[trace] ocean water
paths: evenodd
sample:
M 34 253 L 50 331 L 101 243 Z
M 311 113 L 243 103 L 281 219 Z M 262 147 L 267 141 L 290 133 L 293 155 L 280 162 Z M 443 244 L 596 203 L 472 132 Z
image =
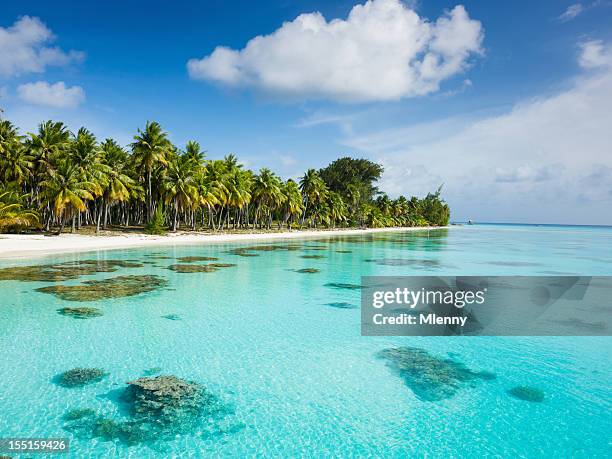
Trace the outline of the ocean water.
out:
M 432 275 L 559 274 L 612 275 L 612 228 L 505 226 L 474 225 L 431 231 L 387 233 L 315 239 L 195 246 L 180 246 L 93 252 L 1 262 L 0 268 L 90 260 L 128 260 L 145 263 L 139 267 L 125 267 L 58 282 L 0 280 L 0 437 L 69 437 L 71 453 L 59 457 L 131 457 L 141 459 L 163 457 L 366 457 L 612 457 L 612 337 L 360 337 L 359 289 L 331 288 L 330 283 L 359 284 L 361 275 Z M 202 384 L 224 408 L 186 431 L 177 432 L 157 441 L 129 441 L 99 437 L 69 430 L 64 415 L 71 409 L 90 408 L 99 416 L 122 423 L 131 416 L 120 396 L 128 381 L 157 372 Z M 488 380 L 454 381 L 451 393 L 432 401 L 422 397 L 412 383 L 378 356 L 381 350 L 400 346 L 422 349 L 441 365 L 431 367 L 443 385 L 448 362 L 460 362 L 473 371 L 488 371 L 497 377 Z M 78 285 L 83 281 L 144 274 L 161 276 L 169 282 L 166 287 L 133 296 L 91 301 L 68 301 L 35 289 L 57 285 Z M 56 375 L 76 367 L 96 367 L 106 370 L 108 377 L 84 387 L 68 388 L 57 385 Z M 237 264 L 210 272 L 182 273 L 167 268 L 185 256 L 217 257 L 217 263 Z M 58 314 L 58 307 L 98 307 L 104 316 L 82 320 Z M 532 386 L 544 392 L 543 402 L 529 402 L 512 397 L 507 391 L 516 386 Z M 250 245 L 272 246 L 282 250 L 239 250 Z M 195 261 L 190 266 L 215 262 Z M 318 272 L 297 272 L 314 267 Z

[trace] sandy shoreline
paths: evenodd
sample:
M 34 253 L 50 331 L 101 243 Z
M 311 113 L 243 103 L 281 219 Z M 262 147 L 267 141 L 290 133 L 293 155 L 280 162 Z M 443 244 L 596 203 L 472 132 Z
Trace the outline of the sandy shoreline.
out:
M 220 243 L 242 241 L 254 241 L 319 237 L 331 235 L 353 235 L 380 232 L 412 231 L 436 229 L 431 227 L 419 227 L 416 228 L 343 229 L 333 230 L 300 230 L 280 232 L 260 233 L 217 234 L 211 233 L 185 233 L 169 234 L 165 236 L 155 236 L 143 234 L 120 234 L 109 236 L 103 236 L 64 234 L 57 236 L 31 235 L 14 235 L 8 234 L 0 235 L 0 259 L 11 259 L 35 257 L 70 252 L 80 252 L 137 247 L 170 245 Z

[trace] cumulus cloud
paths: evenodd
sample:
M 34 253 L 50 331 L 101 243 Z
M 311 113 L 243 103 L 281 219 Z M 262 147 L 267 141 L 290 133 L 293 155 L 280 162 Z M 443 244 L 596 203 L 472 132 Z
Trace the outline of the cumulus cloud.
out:
M 17 93 L 20 99 L 30 104 L 59 108 L 74 108 L 81 104 L 85 99 L 85 92 L 82 87 L 78 86 L 67 87 L 62 81 L 53 84 L 43 81 L 39 81 L 34 83 L 28 83 L 18 86 Z
M 603 66 L 600 71 L 579 76 L 558 93 L 522 101 L 509 110 L 475 119 L 455 118 L 417 125 L 400 127 L 344 138 L 344 144 L 383 163 L 385 167 L 381 188 L 396 194 L 422 195 L 444 182 L 446 195 L 454 211 L 454 218 L 463 219 L 471 218 L 502 221 L 563 222 L 612 224 L 612 179 L 612 152 L 610 148 L 610 127 L 612 123 L 612 67 Z
M 567 22 L 572 20 L 582 13 L 585 8 L 581 3 L 576 3 L 569 6 L 558 18 L 562 22 Z
M 42 73 L 49 66 L 61 66 L 84 59 L 84 53 L 72 50 L 67 52 L 57 47 L 49 46 L 55 38 L 51 30 L 36 17 L 23 16 L 8 28 L 0 27 L 0 77 L 11 77 L 29 73 Z
M 190 78 L 210 81 L 233 87 L 251 87 L 272 95 L 300 99 L 327 99 L 350 102 L 387 101 L 428 94 L 437 90 L 442 81 L 462 72 L 468 67 L 471 58 L 482 53 L 483 28 L 480 22 L 470 18 L 465 8 L 460 5 L 445 13 L 433 23 L 422 17 L 398 0 L 372 0 L 354 6 L 346 19 L 327 20 L 318 12 L 300 15 L 294 20 L 286 23 L 269 35 L 253 37 L 241 51 L 219 46 L 211 54 L 200 59 L 189 59 L 187 66 Z
M 600 40 L 590 40 L 580 44 L 579 46 L 581 51 L 578 62 L 580 66 L 586 69 L 591 69 L 612 66 L 612 46 L 609 45 Z

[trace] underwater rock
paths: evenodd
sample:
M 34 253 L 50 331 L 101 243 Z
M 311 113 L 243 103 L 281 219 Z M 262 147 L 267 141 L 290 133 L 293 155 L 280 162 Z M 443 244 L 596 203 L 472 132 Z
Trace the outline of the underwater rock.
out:
M 354 305 L 350 303 L 346 302 L 329 302 L 331 303 L 326 303 L 326 305 L 334 308 L 347 309 L 354 309 L 358 308 Z
M 219 268 L 214 267 L 209 265 L 185 264 L 174 264 L 167 267 L 167 269 L 180 273 L 206 273 L 218 271 Z
M 295 271 L 298 273 L 316 273 L 320 272 L 320 270 L 315 268 L 302 268 L 304 269 L 299 269 Z
M 229 250 L 228 253 L 239 256 L 250 257 L 259 256 L 258 254 L 252 252 L 259 252 L 282 251 L 293 251 L 300 250 L 302 247 L 299 245 L 256 245 L 254 246 L 241 247 Z
M 537 388 L 532 387 L 528 386 L 516 386 L 506 392 L 510 395 L 521 400 L 538 403 L 543 402 L 545 397 L 543 391 Z
M 53 380 L 60 386 L 68 388 L 80 387 L 100 381 L 108 375 L 104 370 L 97 368 L 83 368 L 79 367 L 67 371 L 56 376 Z
M 186 257 L 181 257 L 177 258 L 178 261 L 183 262 L 189 262 L 208 261 L 215 261 L 219 259 L 215 257 L 201 256 L 184 256 Z
M 323 285 L 330 288 L 339 289 L 356 290 L 364 288 L 363 286 L 357 284 L 343 283 L 327 283 Z
M 83 260 L 60 263 L 41 265 L 23 266 L 13 267 L 0 269 L 0 281 L 5 280 L 9 280 L 39 282 L 52 282 L 76 279 L 82 276 L 94 274 L 100 272 L 114 272 L 121 268 L 139 268 L 145 266 L 141 263 L 124 260 Z
M 225 268 L 238 266 L 236 264 L 232 263 L 211 263 L 207 265 L 212 267 L 219 268 Z
M 220 411 L 222 407 L 218 399 L 214 396 L 204 387 L 194 382 L 184 380 L 174 376 L 157 376 L 155 377 L 145 377 L 126 383 L 130 386 L 125 391 L 123 398 L 131 407 L 131 414 L 134 419 L 163 426 L 172 426 L 174 430 L 178 429 L 183 430 L 190 428 L 203 416 L 210 416 Z
M 82 408 L 80 409 L 75 409 L 71 410 L 64 414 L 65 415 L 61 418 L 66 421 L 73 421 L 83 419 L 83 418 L 95 416 L 96 412 L 92 409 L 88 408 Z
M 36 291 L 53 294 L 64 300 L 71 301 L 93 301 L 103 299 L 132 296 L 152 291 L 167 286 L 168 281 L 160 276 L 152 275 L 133 275 L 131 276 L 122 276 L 101 280 L 90 280 L 82 282 L 80 285 L 69 286 L 61 285 L 38 288 Z
M 424 349 L 410 347 L 387 348 L 378 353 L 378 357 L 386 360 L 388 366 L 397 371 L 406 384 L 421 401 L 438 401 L 452 397 L 464 384 L 478 380 L 491 380 L 496 378 L 495 373 L 475 371 L 468 368 L 462 363 L 449 358 L 437 357 L 430 354 Z
M 303 255 L 299 257 L 305 259 L 321 259 L 326 258 L 325 256 L 321 255 Z
M 72 317 L 76 319 L 86 319 L 90 318 L 99 317 L 103 315 L 102 311 L 96 308 L 88 307 L 78 307 L 74 308 L 68 307 L 57 309 L 57 312 L 61 315 L 68 316 Z
M 228 414 L 228 410 L 217 397 L 213 395 L 202 385 L 173 376 L 142 377 L 134 381 L 130 381 L 120 397 L 129 413 L 128 419 L 117 420 L 95 415 L 92 411 L 84 412 L 82 416 L 63 416 L 68 422 L 63 428 L 82 437 L 99 438 L 105 441 L 113 441 L 118 440 L 127 445 L 134 445 L 140 443 L 155 443 L 165 440 L 174 440 L 177 435 L 204 431 L 213 435 L 220 430 L 220 418 Z M 240 424 L 233 431 L 230 424 L 229 432 L 240 430 Z
M 335 250 L 336 253 L 352 253 L 352 251 L 350 250 Z
M 161 316 L 161 317 L 166 319 L 175 321 L 180 320 L 181 320 L 181 317 L 179 315 L 173 314 L 168 314 L 170 315 L 165 315 Z

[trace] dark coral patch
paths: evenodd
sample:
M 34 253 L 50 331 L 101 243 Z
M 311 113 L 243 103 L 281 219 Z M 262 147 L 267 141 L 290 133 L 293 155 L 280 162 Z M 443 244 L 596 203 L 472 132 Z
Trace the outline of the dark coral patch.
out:
M 83 368 L 79 367 L 67 371 L 58 375 L 54 379 L 55 383 L 63 387 L 69 388 L 80 387 L 100 381 L 109 374 L 103 370 L 98 368 Z
M 521 400 L 532 402 L 539 403 L 543 402 L 545 397 L 543 391 L 537 388 L 532 387 L 528 386 L 516 386 L 506 392 L 510 395 Z
M 418 398 L 424 401 L 438 401 L 452 397 L 464 384 L 480 380 L 490 380 L 495 379 L 495 375 L 490 372 L 474 371 L 468 368 L 464 364 L 453 359 L 433 356 L 423 349 L 408 347 L 386 348 L 377 355 L 386 361 L 388 366 L 399 373 L 399 375 Z
M 299 269 L 295 271 L 298 273 L 316 273 L 320 272 L 320 270 L 315 268 L 302 268 L 304 269 Z
M 362 286 L 357 284 L 343 283 L 327 283 L 323 286 L 336 289 L 355 290 L 361 289 L 365 287 Z
M 81 416 L 69 416 L 63 428 L 82 437 L 97 438 L 107 441 L 118 440 L 128 445 L 134 445 L 140 443 L 153 443 L 163 440 L 170 440 L 183 433 L 190 433 L 196 430 L 208 430 L 212 433 L 219 432 L 218 419 L 229 412 L 217 397 L 212 394 L 202 385 L 172 376 L 159 376 L 155 377 L 144 377 L 130 382 L 119 398 L 129 413 L 129 418 L 120 421 L 97 415 L 89 410 Z
M 299 245 L 255 245 L 253 246 L 241 247 L 229 250 L 228 253 L 239 256 L 248 257 L 258 256 L 257 252 L 287 251 L 293 251 L 300 250 L 302 247 Z
M 43 265 L 23 266 L 0 269 L 0 280 L 32 281 L 35 282 L 52 282 L 76 279 L 81 276 L 94 274 L 100 272 L 114 272 L 121 268 L 139 268 L 144 266 L 142 263 L 123 260 L 84 260 L 78 261 Z
M 350 250 L 335 250 L 336 253 L 352 253 L 352 251 Z
M 331 303 L 326 303 L 326 305 L 334 308 L 345 309 L 354 309 L 358 308 L 354 305 L 350 303 L 346 302 L 329 302 Z
M 201 256 L 184 256 L 186 257 L 181 257 L 177 258 L 178 261 L 183 262 L 190 262 L 209 261 L 215 261 L 219 259 L 215 257 Z
M 208 273 L 218 271 L 219 268 L 212 266 L 208 265 L 186 264 L 174 264 L 167 267 L 167 269 L 180 273 Z
M 80 409 L 74 409 L 69 411 L 63 415 L 62 419 L 66 421 L 74 421 L 93 416 L 96 414 L 94 410 L 89 408 L 82 408 Z
M 322 259 L 326 258 L 325 256 L 321 255 L 303 255 L 299 257 L 305 259 Z
M 64 300 L 71 301 L 93 301 L 103 299 L 132 296 L 152 291 L 167 286 L 167 280 L 159 276 L 153 275 L 136 275 L 132 276 L 122 276 L 101 280 L 91 280 L 85 281 L 78 285 L 72 286 L 61 285 L 38 288 L 36 290 L 40 292 L 53 294 Z
M 99 317 L 103 315 L 102 311 L 96 308 L 88 307 L 78 307 L 74 308 L 67 307 L 56 310 L 61 315 L 72 317 L 76 319 L 86 319 L 90 318 Z
M 170 314 L 161 316 L 163 318 L 174 321 L 181 320 L 181 318 L 179 315 L 173 314 Z
M 211 263 L 207 265 L 212 267 L 219 268 L 225 268 L 238 266 L 236 264 L 232 263 Z

